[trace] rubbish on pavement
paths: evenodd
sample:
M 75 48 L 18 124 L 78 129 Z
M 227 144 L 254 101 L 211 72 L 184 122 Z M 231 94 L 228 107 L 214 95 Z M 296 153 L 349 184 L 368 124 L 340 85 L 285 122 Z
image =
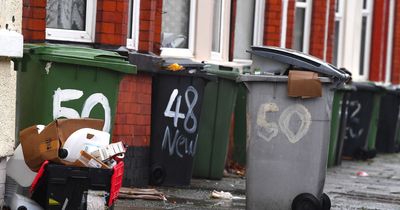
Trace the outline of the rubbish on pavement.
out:
M 32 171 L 38 171 L 40 167 L 45 160 L 49 160 L 53 162 L 59 163 L 68 164 L 68 162 L 61 159 L 59 155 L 60 149 L 69 136 L 76 131 L 82 128 L 90 128 L 94 129 L 101 130 L 104 124 L 102 120 L 90 119 L 58 119 L 49 124 L 41 131 L 41 126 L 36 125 L 26 128 L 20 132 L 20 139 L 22 147 L 25 162 Z
M 359 171 L 358 173 L 357 171 L 357 176 L 364 177 L 366 177 L 370 175 L 368 173 L 363 171 Z
M 106 199 L 105 200 L 106 192 L 104 191 L 100 191 L 88 190 L 87 194 L 86 203 L 86 209 L 89 210 L 96 210 L 105 209 Z
M 77 130 L 68 137 L 64 143 L 62 147 L 66 152 L 66 157 L 62 159 L 71 162 L 75 162 L 80 156 L 80 151 L 82 150 L 88 152 L 89 154 L 94 151 L 100 148 L 104 147 L 108 145 L 110 141 L 110 134 L 106 132 L 94 129 L 88 128 L 84 128 Z
M 220 191 L 213 190 L 211 194 L 212 199 L 213 198 L 222 199 L 229 199 L 229 200 L 233 199 L 233 195 L 232 194 L 228 192 Z
M 158 191 L 155 189 L 148 189 L 130 188 L 122 187 L 120 190 L 119 198 L 137 199 L 154 200 L 160 200 L 167 201 L 167 199 L 163 193 Z
M 43 210 L 43 208 L 38 204 L 34 201 L 29 198 L 26 197 L 19 194 L 14 194 L 11 199 L 11 201 L 9 205 L 10 209 L 15 210 L 21 209 L 34 210 Z
M 6 174 L 16 181 L 17 183 L 23 187 L 29 187 L 31 184 L 33 180 L 36 175 L 36 173 L 29 169 L 24 160 L 22 149 L 21 145 L 19 144 L 15 150 L 14 153 L 7 162 L 7 167 Z
M 109 159 L 115 156 L 119 156 L 126 152 L 123 144 L 122 142 L 116 142 L 118 143 L 113 143 L 101 148 L 97 149 L 90 154 L 92 155 L 99 160 L 104 161 Z
M 235 196 L 234 196 L 229 192 L 219 191 L 213 190 L 211 193 L 211 198 L 220 199 L 232 200 L 235 199 L 245 199 L 245 197 Z

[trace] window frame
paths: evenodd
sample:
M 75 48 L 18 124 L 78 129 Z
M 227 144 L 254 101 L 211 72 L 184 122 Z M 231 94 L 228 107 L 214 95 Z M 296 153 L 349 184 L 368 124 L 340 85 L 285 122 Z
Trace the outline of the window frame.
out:
M 364 80 L 368 80 L 369 76 L 369 72 L 370 68 L 369 63 L 370 65 L 370 55 L 372 31 L 373 13 L 373 0 L 366 0 L 366 9 L 362 8 L 361 18 L 366 17 L 366 19 L 367 17 L 365 42 L 360 44 L 364 46 L 365 46 L 363 58 L 363 67 L 364 67 L 363 71 L 363 75 L 360 74 L 360 67 L 358 70 L 356 77 L 359 79 Z M 361 55 L 361 49 L 360 51 L 360 57 Z M 361 30 L 362 32 L 362 27 Z
M 337 12 L 335 10 L 335 24 L 337 21 L 339 25 L 338 29 L 334 28 L 336 29 L 334 30 L 339 30 L 338 37 L 338 41 L 337 46 L 338 44 L 336 59 L 337 59 L 337 63 L 336 66 L 340 67 L 344 64 L 341 62 L 343 62 L 342 58 L 344 49 L 343 50 L 344 38 L 344 30 L 345 26 L 344 22 L 345 8 L 345 4 L 344 0 L 337 0 L 338 2 L 339 8 L 336 9 L 338 9 Z
M 222 61 L 223 60 L 224 42 L 227 37 L 224 36 L 226 36 L 224 31 L 225 27 L 226 6 L 226 0 L 221 0 L 221 4 L 220 27 L 219 46 L 219 50 L 218 52 L 214 51 L 213 52 L 211 47 L 211 60 L 220 61 Z M 214 31 L 211 30 L 212 35 L 211 42 L 213 42 L 213 38 Z M 214 14 L 213 15 L 214 17 Z
M 130 13 L 129 13 L 131 20 L 131 22 L 129 23 L 131 27 L 131 37 L 128 37 L 126 43 L 127 43 L 126 47 L 129 49 L 136 50 L 138 50 L 139 36 L 140 13 L 140 6 L 141 0 L 131 0 L 129 1 L 130 5 Z M 132 3 L 133 1 L 133 5 Z
M 194 44 L 195 38 L 196 18 L 196 6 L 197 0 L 190 0 L 190 10 L 189 21 L 188 48 L 171 48 L 161 47 L 161 54 L 159 54 L 163 57 L 168 57 L 187 58 L 193 58 L 194 56 Z
M 395 0 L 389 0 L 389 21 L 388 26 L 387 45 L 386 60 L 385 77 L 385 81 L 383 81 L 387 84 L 390 84 L 391 82 L 392 66 L 392 58 L 393 46 L 393 42 L 395 22 L 395 6 L 396 8 L 395 2 L 396 4 Z
M 295 3 L 295 10 L 298 8 L 304 8 L 305 10 L 304 24 L 303 33 L 303 38 L 302 43 L 303 41 L 303 46 L 301 51 L 305 53 L 309 53 L 310 38 L 311 28 L 312 5 L 313 1 L 311 0 L 305 0 L 305 2 L 301 2 L 297 1 Z M 294 26 L 293 31 L 295 28 Z
M 76 42 L 93 43 L 95 40 L 96 15 L 97 10 L 97 0 L 87 0 L 86 8 L 85 23 L 85 30 L 83 31 L 63 29 L 46 28 L 45 32 L 46 36 L 46 40 L 69 41 Z

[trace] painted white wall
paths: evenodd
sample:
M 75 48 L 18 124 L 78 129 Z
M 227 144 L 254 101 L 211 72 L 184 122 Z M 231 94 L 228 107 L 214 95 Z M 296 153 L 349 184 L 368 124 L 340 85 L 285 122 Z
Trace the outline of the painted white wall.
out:
M 15 117 L 16 95 L 16 73 L 13 69 L 13 64 L 10 57 L 21 57 L 22 53 L 23 41 L 21 33 L 22 13 L 22 0 L 0 0 L 0 24 L 2 31 L 0 37 L 0 40 L 4 40 L 1 36 L 8 37 L 9 43 L 0 44 L 0 125 L 0 201 L 0 206 L 4 205 L 4 196 L 6 169 L 6 156 L 12 155 L 14 150 L 15 134 Z M 19 48 L 15 49 L 10 50 L 10 48 Z

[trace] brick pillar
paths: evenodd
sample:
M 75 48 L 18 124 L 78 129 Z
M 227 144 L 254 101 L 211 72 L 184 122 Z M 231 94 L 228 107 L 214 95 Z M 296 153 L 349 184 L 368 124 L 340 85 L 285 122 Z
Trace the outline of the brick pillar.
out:
M 137 75 L 129 75 L 124 77 L 120 84 L 119 97 L 116 114 L 113 137 L 113 142 L 121 141 L 130 146 L 141 147 L 150 145 L 150 131 L 151 109 L 152 76 L 148 74 L 140 73 Z
M 311 26 L 310 43 L 310 47 L 309 54 L 313 55 L 322 59 L 323 59 L 324 49 L 325 32 L 326 18 L 326 13 L 327 1 L 313 1 L 312 10 Z
M 23 15 L 22 28 L 22 32 L 24 36 L 24 42 L 44 42 L 45 38 L 46 20 L 45 22 L 46 14 L 46 0 L 23 0 Z
M 370 58 L 370 63 L 369 80 L 374 81 L 384 81 L 385 79 L 386 58 L 387 44 L 388 23 L 389 7 L 389 0 L 375 0 L 374 5 L 372 29 L 371 51 Z
M 295 10 L 295 4 L 296 0 L 289 0 L 288 5 L 287 20 L 287 24 L 286 41 L 286 48 L 290 48 L 292 47 L 293 37 L 294 24 Z
M 282 17 L 282 1 L 280 0 L 267 0 L 266 3 L 265 7 L 264 32 L 264 42 L 263 40 L 264 45 L 275 46 L 280 46 L 281 27 Z
M 394 30 L 393 43 L 392 69 L 391 82 L 394 84 L 399 84 L 400 82 L 400 11 L 400 2 L 396 1 L 395 10 Z
M 162 0 L 148 0 L 144 1 L 141 1 L 140 10 L 139 36 L 139 52 L 147 53 L 148 52 L 152 52 L 158 55 L 160 54 L 161 40 L 161 36 L 162 4 Z
M 128 22 L 129 4 L 129 0 L 98 0 L 97 3 L 96 26 L 96 36 L 95 43 L 103 45 L 122 46 L 126 45 Z

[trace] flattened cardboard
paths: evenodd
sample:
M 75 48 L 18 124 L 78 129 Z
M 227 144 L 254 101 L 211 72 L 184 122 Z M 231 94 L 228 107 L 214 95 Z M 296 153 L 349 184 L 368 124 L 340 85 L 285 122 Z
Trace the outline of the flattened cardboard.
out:
M 23 152 L 25 162 L 32 171 L 38 171 L 42 163 L 47 160 L 68 165 L 73 164 L 63 160 L 58 157 L 58 150 L 70 135 L 77 130 L 83 128 L 91 128 L 101 130 L 103 126 L 104 122 L 102 120 L 92 119 L 59 119 L 54 121 L 45 127 L 39 135 L 37 125 L 32 126 L 20 131 L 20 140 Z
M 291 70 L 289 71 L 288 82 L 288 96 L 291 97 L 297 97 L 308 98 L 321 97 L 322 95 L 322 87 L 321 82 L 318 77 L 318 74 L 314 72 L 306 71 Z
M 89 167 L 107 169 L 111 169 L 107 165 L 93 157 L 93 156 L 89 154 L 85 151 L 82 150 L 81 152 L 81 156 L 77 159 L 73 165 L 75 166 L 82 167 Z

